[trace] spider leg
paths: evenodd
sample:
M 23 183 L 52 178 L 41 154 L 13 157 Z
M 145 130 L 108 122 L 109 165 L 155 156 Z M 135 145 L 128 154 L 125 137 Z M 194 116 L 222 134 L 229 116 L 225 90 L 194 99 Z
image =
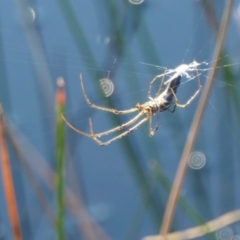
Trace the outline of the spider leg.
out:
M 111 129 L 104 132 L 98 133 L 93 134 L 92 136 L 99 138 L 103 136 L 107 135 L 114 132 L 122 130 L 127 127 L 131 125 L 136 122 L 139 118 L 143 116 L 144 114 L 145 113 L 141 112 L 129 121 L 124 124 L 121 125 Z M 93 130 L 92 126 L 92 122 L 90 125 L 90 129 L 91 131 Z M 91 120 L 90 121 L 91 123 Z
M 196 94 L 192 95 L 192 97 L 184 104 L 180 104 L 176 102 L 175 104 L 177 107 L 184 108 L 190 105 L 190 104 L 196 97 L 200 92 L 201 88 L 200 88 L 194 93 Z
M 116 131 L 120 131 L 136 122 L 139 118 L 143 116 L 144 114 L 145 113 L 141 112 L 139 114 L 129 121 L 122 125 L 106 131 L 104 132 L 94 134 L 93 132 L 93 128 L 91 119 L 89 119 L 90 129 L 91 134 L 82 131 L 76 128 L 70 123 L 68 121 L 65 117 L 64 115 L 61 115 L 66 124 L 72 129 L 78 133 L 90 138 L 91 138 L 97 142 L 100 146 L 101 141 L 97 139 L 105 135 L 107 135 Z
M 185 104 L 179 104 L 176 95 L 172 89 L 171 90 L 174 96 L 176 102 L 175 103 L 174 102 L 175 106 L 182 108 L 184 108 L 190 105 L 190 104 L 196 97 L 200 92 L 202 88 L 201 82 L 200 81 L 199 74 L 197 69 L 196 67 L 196 71 L 198 80 L 198 88 L 197 90 L 190 98 Z M 175 108 L 174 109 L 175 111 Z
M 85 99 L 87 103 L 91 108 L 95 108 L 103 111 L 111 112 L 117 115 L 120 114 L 126 114 L 131 113 L 137 111 L 139 110 L 137 108 L 133 108 L 126 110 L 119 110 L 121 111 L 114 109 L 108 108 L 99 106 L 92 103 L 91 102 L 88 97 L 85 91 L 83 83 L 82 74 L 80 74 L 80 83 L 84 96 Z
M 171 103 L 169 106 L 167 110 L 171 112 L 172 113 L 174 113 L 176 108 L 176 104 L 174 103 L 173 102 L 174 106 L 172 110 L 170 109 Z
M 148 97 L 150 99 L 152 99 L 151 94 L 152 85 L 157 79 L 162 77 L 161 83 L 158 91 L 157 94 L 160 94 L 158 93 L 162 90 L 161 89 L 165 75 L 169 74 L 170 72 L 168 73 L 166 69 L 165 72 L 162 74 L 156 75 L 149 84 Z
M 109 144 L 116 140 L 117 140 L 123 137 L 128 135 L 138 128 L 141 125 L 145 122 L 148 121 L 148 120 L 150 116 L 146 116 L 146 117 L 141 120 L 141 121 L 136 124 L 131 128 L 111 139 L 105 142 L 100 141 L 96 136 L 98 134 L 95 134 L 91 133 L 96 137 L 92 137 L 94 141 L 96 141 L 100 146 L 104 146 Z
M 61 116 L 64 122 L 73 130 L 78 133 L 83 135 L 87 137 L 91 137 L 91 134 L 83 132 L 76 128 L 69 122 L 68 121 L 62 113 Z
M 81 131 L 75 127 L 69 122 L 68 121 L 62 113 L 61 116 L 65 123 L 73 130 L 78 133 L 83 135 L 87 137 L 90 137 L 91 139 L 92 135 L 85 132 Z
M 158 129 L 159 127 L 159 112 L 157 112 L 157 124 L 155 128 L 152 128 L 152 115 L 150 115 L 149 126 L 149 135 L 152 136 L 153 136 Z
M 158 91 L 156 94 L 156 97 L 159 96 L 162 89 L 162 87 L 165 77 L 165 75 L 167 71 L 167 69 L 166 69 L 162 78 Z

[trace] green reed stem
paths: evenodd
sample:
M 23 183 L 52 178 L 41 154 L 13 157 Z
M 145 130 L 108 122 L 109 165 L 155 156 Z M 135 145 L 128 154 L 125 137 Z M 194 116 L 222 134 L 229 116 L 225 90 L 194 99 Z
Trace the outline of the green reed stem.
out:
M 57 107 L 57 137 L 56 141 L 57 147 L 56 145 L 57 155 L 57 188 L 57 232 L 58 240 L 65 240 L 64 221 L 64 211 L 65 213 L 64 204 L 64 177 L 65 163 L 64 159 L 65 147 L 65 139 L 64 122 L 61 116 L 64 112 L 65 100 L 64 86 L 64 82 L 63 79 L 59 78 L 57 84 L 58 84 L 57 99 L 56 107 Z

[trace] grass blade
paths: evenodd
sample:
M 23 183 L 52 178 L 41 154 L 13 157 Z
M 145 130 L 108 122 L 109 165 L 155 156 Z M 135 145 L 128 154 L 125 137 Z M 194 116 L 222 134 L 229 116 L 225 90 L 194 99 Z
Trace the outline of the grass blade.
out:
M 57 137 L 56 141 L 57 147 L 56 145 L 57 157 L 57 232 L 58 238 L 59 240 L 63 240 L 65 238 L 64 223 L 64 173 L 65 167 L 64 169 L 65 164 L 64 160 L 65 138 L 64 126 L 64 122 L 61 116 L 61 115 L 64 111 L 65 100 L 64 83 L 63 79 L 59 78 L 57 82 L 58 87 L 57 94 Z

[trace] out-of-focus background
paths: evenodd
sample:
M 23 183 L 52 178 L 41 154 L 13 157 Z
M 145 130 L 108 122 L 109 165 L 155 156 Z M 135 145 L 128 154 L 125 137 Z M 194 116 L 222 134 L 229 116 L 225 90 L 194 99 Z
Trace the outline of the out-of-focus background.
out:
M 56 229 L 50 220 L 56 213 L 56 196 L 54 184 L 54 172 L 56 168 L 56 79 L 61 76 L 65 79 L 66 99 L 65 115 L 69 122 L 82 131 L 90 132 L 88 118 L 92 117 L 94 132 L 105 131 L 121 124 L 132 118 L 134 114 L 120 116 L 90 108 L 85 101 L 80 87 L 79 74 L 82 74 L 86 91 L 92 102 L 98 105 L 118 109 L 128 109 L 148 100 L 147 95 L 149 83 L 155 75 L 162 73 L 167 69 L 174 69 L 181 64 L 188 64 L 194 61 L 210 63 L 199 65 L 201 83 L 204 86 L 211 63 L 216 41 L 216 33 L 225 5 L 224 0 L 180 0 L 161 1 L 157 0 L 109 0 L 73 1 L 61 0 L 52 1 L 40 0 L 0 1 L 0 100 L 4 109 L 6 121 L 18 145 L 18 152 L 8 139 L 13 178 L 23 239 L 41 240 L 57 239 Z M 199 100 L 199 95 L 187 109 L 177 108 L 174 114 L 167 111 L 159 115 L 160 126 L 154 137 L 149 137 L 149 127 L 148 122 L 131 134 L 104 147 L 100 147 L 91 139 L 78 134 L 66 126 L 66 162 L 65 177 L 66 181 L 65 194 L 70 200 L 66 204 L 65 221 L 66 239 L 95 239 L 134 240 L 158 233 L 169 196 L 170 188 L 174 178 L 189 129 Z M 240 207 L 239 183 L 240 179 L 240 133 L 239 122 L 240 112 L 239 81 L 240 46 L 240 1 L 236 0 L 216 81 L 201 126 L 194 150 L 189 160 L 189 167 L 181 193 L 183 205 L 179 205 L 176 211 L 171 231 L 177 231 L 192 227 Z M 0 239 L 13 239 L 12 228 L 9 220 L 6 199 L 1 175 L 0 182 Z M 191 72 L 192 80 L 183 77 L 178 92 L 178 102 L 185 103 L 197 89 L 196 72 Z M 236 223 L 229 226 L 230 235 L 222 233 L 205 236 L 201 239 L 220 239 L 229 240 L 240 235 L 240 224 Z M 158 90 L 160 79 L 153 86 L 153 98 Z M 47 200 L 50 211 L 43 210 L 43 199 Z M 102 138 L 103 142 L 117 135 L 113 134 Z M 153 121 L 154 126 L 158 121 L 156 116 Z

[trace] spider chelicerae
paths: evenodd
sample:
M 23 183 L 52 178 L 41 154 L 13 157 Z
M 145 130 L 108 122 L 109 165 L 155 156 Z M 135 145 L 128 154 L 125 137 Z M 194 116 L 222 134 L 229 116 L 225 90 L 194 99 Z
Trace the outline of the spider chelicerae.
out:
M 176 107 L 184 108 L 188 106 L 195 98 L 200 92 L 202 87 L 200 81 L 198 70 L 199 63 L 195 61 L 189 64 L 183 64 L 179 66 L 175 69 L 165 71 L 165 73 L 157 75 L 153 78 L 149 85 L 149 89 L 148 94 L 149 101 L 142 104 L 138 104 L 133 108 L 126 110 L 118 110 L 104 107 L 93 104 L 89 99 L 85 91 L 83 83 L 82 75 L 80 73 L 80 82 L 83 94 L 86 101 L 89 106 L 96 109 L 104 111 L 110 112 L 117 115 L 120 114 L 127 114 L 139 111 L 137 115 L 127 122 L 121 125 L 106 131 L 98 133 L 94 133 L 91 119 L 89 119 L 90 133 L 87 133 L 77 129 L 62 115 L 63 120 L 65 121 L 68 126 L 78 133 L 90 138 L 92 138 L 95 142 L 101 146 L 107 145 L 111 143 L 116 140 L 128 135 L 138 128 L 141 125 L 149 120 L 149 133 L 152 137 L 157 130 L 159 126 L 159 120 L 156 127 L 152 128 L 152 117 L 157 113 L 167 110 L 173 113 Z M 193 79 L 192 78 L 189 73 L 195 70 L 197 79 L 198 84 L 198 88 L 185 104 L 181 104 L 179 103 L 176 95 L 182 76 L 184 76 L 189 79 Z M 151 97 L 151 91 L 152 85 L 158 78 L 162 78 L 159 89 L 157 93 L 155 98 Z M 124 130 L 124 129 L 128 129 L 127 130 L 112 138 L 105 142 L 102 142 L 99 138 L 114 132 Z M 165 83 L 164 82 L 165 75 L 173 74 Z M 166 85 L 165 89 L 162 91 L 163 84 Z M 172 109 L 169 108 L 173 105 Z

